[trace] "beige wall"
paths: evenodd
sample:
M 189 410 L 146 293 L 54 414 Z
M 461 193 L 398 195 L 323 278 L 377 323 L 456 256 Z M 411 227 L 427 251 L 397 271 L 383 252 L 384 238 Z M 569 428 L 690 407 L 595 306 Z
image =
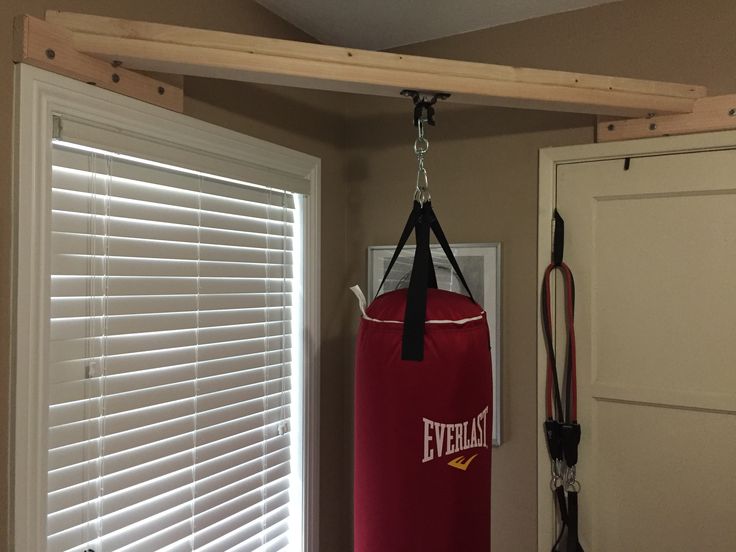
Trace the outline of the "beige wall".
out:
M 452 242 L 503 242 L 503 447 L 494 451 L 493 484 L 493 552 L 529 552 L 536 549 L 536 433 L 539 423 L 536 414 L 536 318 L 537 151 L 543 147 L 593 141 L 592 117 L 439 105 L 436 126 L 428 131 L 431 148 L 426 159 L 435 207 Z M 708 85 L 713 93 L 736 93 L 736 4 L 731 0 L 628 0 L 621 2 L 447 38 L 399 49 L 407 53 L 466 60 L 677 81 Z M 394 244 L 408 210 L 416 171 L 411 145 L 414 138 L 409 106 L 401 101 L 355 98 L 353 102 L 346 171 L 351 219 L 348 269 L 354 280 L 366 283 L 366 246 Z
M 346 305 L 333 290 L 345 288 L 346 283 L 341 276 L 345 255 L 345 188 L 342 184 L 341 138 L 343 133 L 342 107 L 345 97 L 331 94 L 185 78 L 185 113 L 219 125 L 303 151 L 321 158 L 323 164 L 322 245 L 327 269 L 323 271 L 322 334 L 322 428 L 321 543 L 324 551 L 343 551 L 349 548 L 350 483 L 343 434 L 345 373 L 344 332 Z M 164 0 L 85 0 L 1 0 L 0 5 L 0 260 L 0 375 L 0 486 L 0 550 L 13 550 L 6 545 L 11 521 L 9 514 L 9 456 L 10 402 L 10 274 L 11 219 L 12 69 L 11 56 L 12 16 L 24 13 L 42 17 L 45 9 L 51 8 L 309 41 L 309 37 L 253 2 L 245 0 L 220 0 L 216 2 Z

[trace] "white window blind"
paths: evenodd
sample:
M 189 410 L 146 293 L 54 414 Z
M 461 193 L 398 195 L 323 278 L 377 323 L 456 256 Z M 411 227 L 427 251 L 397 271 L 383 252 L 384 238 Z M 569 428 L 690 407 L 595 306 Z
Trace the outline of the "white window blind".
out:
M 298 340 L 291 339 L 299 307 L 300 201 L 293 194 L 58 141 L 53 146 L 52 198 L 51 305 L 49 365 L 47 550 L 52 551 L 255 551 L 298 550 L 301 516 L 295 467 L 300 460 L 292 444 L 292 365 L 299 359 Z

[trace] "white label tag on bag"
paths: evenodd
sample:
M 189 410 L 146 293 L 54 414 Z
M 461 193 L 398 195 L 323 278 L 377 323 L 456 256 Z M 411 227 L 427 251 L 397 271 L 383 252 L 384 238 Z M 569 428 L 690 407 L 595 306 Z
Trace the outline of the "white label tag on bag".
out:
M 349 288 L 354 294 L 358 300 L 359 307 L 364 317 L 367 317 L 366 312 L 366 299 L 359 285 L 355 285 Z

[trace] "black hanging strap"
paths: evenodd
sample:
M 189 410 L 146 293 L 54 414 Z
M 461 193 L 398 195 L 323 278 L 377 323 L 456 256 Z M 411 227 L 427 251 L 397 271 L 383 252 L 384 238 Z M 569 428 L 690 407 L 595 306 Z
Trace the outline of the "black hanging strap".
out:
M 404 325 L 402 341 L 402 359 L 419 361 L 423 360 L 427 294 L 428 282 L 428 265 L 430 249 L 429 245 L 430 223 L 428 210 L 424 209 L 416 223 L 416 244 L 415 255 L 407 295 L 404 319 Z
M 428 270 L 428 288 L 435 289 L 438 287 L 436 274 L 432 257 L 431 248 L 428 253 L 428 264 L 427 262 Z
M 469 297 L 474 303 L 475 300 L 469 287 L 464 277 L 457 261 L 453 253 L 445 235 L 440 225 L 439 221 L 434 214 L 430 203 L 429 209 L 432 213 L 431 228 L 438 242 L 442 248 L 453 269 L 461 282 Z
M 418 217 L 421 213 L 422 207 L 419 203 L 415 201 L 412 209 L 406 223 L 393 254 L 385 273 L 373 299 L 378 296 L 388 276 L 393 268 L 409 238 L 416 227 Z M 430 251 L 428 258 L 428 287 L 433 288 L 437 288 L 437 284 L 436 275 Z
M 475 301 L 438 220 L 432 208 L 431 202 L 427 202 L 421 207 L 422 213 L 417 220 L 416 229 L 416 237 L 417 245 L 410 283 L 408 291 L 404 322 L 404 331 L 402 343 L 402 360 L 423 361 L 424 339 L 424 333 L 426 318 L 426 300 L 428 283 L 427 269 L 430 252 L 429 232 L 432 231 L 456 274 L 464 287 L 471 301 Z
M 396 248 L 387 268 L 374 298 L 377 297 L 400 254 L 409 238 L 414 230 L 418 218 L 423 207 L 416 201 L 414 201 L 413 206 L 398 242 Z
M 421 205 L 415 201 L 401 236 L 378 289 L 380 291 L 413 230 L 416 235 L 416 246 L 407 296 L 404 319 L 402 343 L 402 360 L 423 361 L 427 289 L 438 287 L 430 247 L 430 232 L 434 233 L 458 278 L 468 294 L 470 300 L 475 302 L 470 289 L 429 201 Z

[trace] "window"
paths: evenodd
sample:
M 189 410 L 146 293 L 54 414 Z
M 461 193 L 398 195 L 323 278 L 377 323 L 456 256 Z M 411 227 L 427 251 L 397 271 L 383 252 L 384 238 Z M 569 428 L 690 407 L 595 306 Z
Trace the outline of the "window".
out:
M 312 306 L 310 274 L 305 258 L 310 250 L 310 183 L 265 165 L 239 164 L 239 159 L 181 144 L 109 124 L 87 106 L 89 118 L 53 110 L 53 141 L 45 144 L 51 177 L 46 180 L 46 215 L 34 214 L 45 222 L 41 248 L 28 252 L 45 261 L 47 330 L 28 337 L 45 344 L 37 380 L 44 383 L 45 416 L 35 425 L 43 448 L 45 520 L 46 551 L 269 550 L 310 551 L 314 468 L 313 397 L 309 393 L 310 346 L 304 323 Z M 121 100 L 110 93 L 92 90 L 106 102 Z M 33 522 L 20 520 L 20 527 L 32 532 Z M 24 356 L 19 348 L 19 371 Z

